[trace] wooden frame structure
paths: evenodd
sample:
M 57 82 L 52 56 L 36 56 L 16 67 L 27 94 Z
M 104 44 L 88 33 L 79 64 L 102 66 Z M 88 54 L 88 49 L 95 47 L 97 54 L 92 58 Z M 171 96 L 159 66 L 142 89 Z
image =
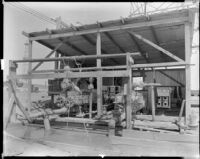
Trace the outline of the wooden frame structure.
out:
M 128 77 L 128 91 L 126 112 L 127 128 L 131 128 L 131 100 L 130 96 L 132 81 L 132 72 L 134 69 L 143 68 L 168 67 L 173 66 L 185 66 L 185 75 L 186 81 L 185 85 L 186 101 L 186 120 L 189 117 L 191 104 L 190 103 L 190 97 L 191 93 L 190 86 L 190 66 L 191 48 L 192 30 L 194 15 L 193 9 L 189 9 L 186 14 L 180 14 L 178 11 L 177 16 L 172 16 L 175 12 L 163 14 L 163 18 L 157 19 L 152 18 L 152 20 L 145 21 L 127 24 L 125 19 L 122 24 L 115 26 L 108 26 L 104 27 L 102 23 L 98 23 L 98 28 L 85 29 L 73 28 L 67 32 L 57 33 L 53 30 L 47 33 L 43 33 L 38 35 L 34 35 L 23 32 L 23 33 L 29 40 L 29 50 L 28 54 L 29 59 L 23 60 L 14 60 L 9 62 L 16 68 L 16 63 L 29 62 L 29 69 L 28 74 L 20 75 L 16 75 L 15 71 L 11 68 L 10 71 L 9 78 L 13 80 L 22 78 L 24 79 L 28 79 L 28 86 L 29 100 L 31 105 L 31 84 L 32 79 L 41 79 L 64 78 L 76 78 L 97 77 L 97 111 L 99 116 L 101 114 L 102 98 L 102 77 Z M 185 59 L 180 58 L 162 47 L 157 43 L 153 42 L 138 34 L 129 29 L 136 29 L 142 27 L 151 27 L 159 25 L 180 24 L 180 23 L 184 25 L 185 53 Z M 125 30 L 132 38 L 135 42 L 138 50 L 141 56 L 145 59 L 147 63 L 137 64 L 131 63 L 132 57 L 138 56 L 138 52 L 136 53 L 125 53 L 125 50 L 121 48 L 118 42 L 114 39 L 112 37 L 109 32 L 117 31 L 120 30 Z M 59 48 L 64 45 L 70 45 L 71 48 L 83 54 L 87 54 L 85 52 L 76 46 L 66 40 L 61 38 L 66 38 L 75 37 L 80 36 L 86 40 L 91 45 L 96 45 L 96 55 L 91 55 L 71 56 L 67 57 L 60 53 Z M 150 45 L 161 53 L 166 55 L 173 59 L 173 62 L 155 63 L 148 63 L 148 60 L 146 59 L 143 51 L 140 47 L 136 39 L 142 41 L 146 44 Z M 64 60 L 73 60 L 76 59 L 96 59 L 96 67 L 83 67 L 81 72 L 75 72 L 80 70 L 77 68 L 72 68 L 73 73 L 63 73 L 64 69 L 58 69 L 58 62 L 62 62 Z M 52 50 L 45 58 L 41 59 L 32 59 L 32 45 L 34 41 L 39 42 L 52 49 Z M 101 37 L 103 33 L 111 42 L 121 50 L 121 53 L 117 54 L 106 54 L 106 50 L 102 48 Z M 110 58 L 112 61 L 117 63 L 113 58 L 126 56 L 126 65 L 110 66 L 102 66 L 102 59 L 106 59 Z M 35 70 L 44 62 L 48 62 L 51 61 L 55 61 L 55 70 Z M 53 40 L 58 39 L 60 43 L 55 47 L 50 46 L 41 41 L 44 40 Z M 96 35 L 96 44 L 87 36 L 91 34 Z M 39 62 L 33 69 L 32 67 L 32 62 Z M 54 53 L 56 53 L 56 58 L 48 58 Z

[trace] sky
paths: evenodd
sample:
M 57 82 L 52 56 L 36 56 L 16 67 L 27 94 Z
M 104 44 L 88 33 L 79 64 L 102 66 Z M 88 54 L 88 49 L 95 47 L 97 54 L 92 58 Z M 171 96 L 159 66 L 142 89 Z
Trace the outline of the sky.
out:
M 55 2 L 43 3 L 29 2 L 27 3 L 23 2 L 23 4 L 49 17 L 54 18 L 61 16 L 62 19 L 65 23 L 77 25 L 84 24 L 96 23 L 98 21 L 104 21 L 118 19 L 121 17 L 128 17 L 130 12 L 131 4 L 127 2 L 125 3 L 104 3 L 100 2 L 90 3 L 83 2 L 85 3 L 68 3 L 61 2 L 57 3 Z M 25 43 L 27 42 L 27 38 L 22 34 L 22 30 L 28 33 L 39 31 L 46 30 L 46 28 L 55 30 L 56 26 L 50 23 L 44 21 L 13 6 L 8 4 L 4 4 L 4 60 L 3 64 L 4 72 L 4 82 L 8 73 L 8 60 L 14 60 L 23 58 L 25 54 Z M 199 89 L 199 54 L 195 52 L 192 56 L 191 62 L 197 64 L 194 66 L 192 66 L 192 77 L 191 79 L 192 89 Z M 50 51 L 49 49 L 35 42 L 33 44 L 33 58 L 42 58 L 46 56 Z M 46 64 L 41 65 L 40 69 L 52 69 L 54 65 L 49 65 L 49 63 L 44 63 Z M 19 73 L 24 73 L 26 69 L 25 68 L 25 64 L 19 66 Z M 33 80 L 33 83 L 37 83 L 44 84 L 44 80 Z M 154 7 L 161 4 L 153 4 Z M 197 37 L 194 38 L 197 39 Z

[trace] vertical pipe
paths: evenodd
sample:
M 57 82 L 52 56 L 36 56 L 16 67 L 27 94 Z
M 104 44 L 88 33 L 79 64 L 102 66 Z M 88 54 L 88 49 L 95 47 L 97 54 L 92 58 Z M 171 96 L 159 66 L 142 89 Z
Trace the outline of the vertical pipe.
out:
M 98 116 L 102 114 L 102 107 L 101 109 L 102 105 L 102 77 L 97 77 L 97 114 Z M 97 37 L 96 48 L 97 55 L 101 55 L 101 37 L 100 33 L 97 33 Z M 101 59 L 97 59 L 97 67 L 100 68 L 101 66 Z
M 185 124 L 188 124 L 189 121 L 189 117 L 191 110 L 190 95 L 191 97 L 191 70 L 190 65 L 186 65 L 185 68 L 185 76 L 186 80 L 185 89 L 185 97 L 186 101 L 185 110 L 186 111 L 185 114 Z M 185 62 L 189 64 L 190 64 L 191 52 L 191 29 L 190 31 L 191 24 L 189 23 L 185 23 Z

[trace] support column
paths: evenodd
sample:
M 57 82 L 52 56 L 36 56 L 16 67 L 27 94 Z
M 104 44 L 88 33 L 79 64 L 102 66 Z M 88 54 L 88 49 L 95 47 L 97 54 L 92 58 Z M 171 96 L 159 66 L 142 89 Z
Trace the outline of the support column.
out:
M 185 97 L 186 101 L 185 110 L 185 121 L 187 125 L 188 123 L 188 121 L 191 110 L 191 105 L 190 101 L 191 93 L 191 70 L 190 65 L 186 65 L 185 70 L 185 77 L 186 81 L 185 88 Z M 191 25 L 188 21 L 188 23 L 185 23 L 185 59 L 186 63 L 190 64 L 191 56 L 191 43 L 192 45 L 191 38 Z
M 9 99 L 8 104 L 9 102 L 8 107 L 9 108 L 5 108 L 8 110 L 8 116 L 5 116 L 5 112 L 6 112 L 4 109 L 4 120 L 6 121 L 5 125 L 7 128 L 7 124 L 10 122 L 16 122 L 16 104 L 14 103 L 14 99 L 12 90 L 9 85 L 8 94 Z M 11 76 L 15 76 L 16 74 L 17 64 L 12 62 L 13 61 L 9 61 L 9 76 L 12 78 Z M 14 85 L 13 86 L 15 90 L 16 87 L 16 80 L 12 80 Z
M 55 69 L 58 69 L 59 63 L 59 61 L 55 61 Z M 59 53 L 57 52 L 55 52 L 55 58 L 59 57 Z
M 152 113 L 152 119 L 154 122 L 155 118 L 155 113 L 156 111 L 155 108 L 156 110 L 155 105 L 155 87 L 153 86 L 151 86 L 151 99 Z M 154 68 L 152 68 L 153 72 L 153 83 L 156 83 L 156 73 Z
M 151 90 L 151 99 L 152 113 L 152 120 L 155 121 L 155 95 L 154 88 L 155 90 L 154 86 L 150 86 Z
M 32 85 L 32 79 L 28 79 L 28 112 L 30 112 L 31 102 L 32 104 L 31 99 Z M 33 41 L 29 40 L 28 53 L 28 59 L 32 59 L 32 42 Z M 32 65 L 32 64 L 30 61 L 28 64 L 28 74 L 31 75 Z
M 131 58 L 129 53 L 128 55 L 127 53 L 127 60 L 126 58 L 127 64 L 127 70 L 129 73 L 128 80 L 127 91 L 127 95 L 126 110 L 126 115 L 127 127 L 125 128 L 130 129 L 132 128 L 131 124 L 132 118 L 132 114 L 131 101 L 132 85 L 132 72 L 130 58 Z
M 98 116 L 102 114 L 102 77 L 97 77 L 97 114 Z M 96 48 L 97 55 L 101 55 L 101 37 L 100 33 L 97 33 L 97 37 Z M 97 59 L 97 67 L 100 68 L 101 66 L 101 59 Z

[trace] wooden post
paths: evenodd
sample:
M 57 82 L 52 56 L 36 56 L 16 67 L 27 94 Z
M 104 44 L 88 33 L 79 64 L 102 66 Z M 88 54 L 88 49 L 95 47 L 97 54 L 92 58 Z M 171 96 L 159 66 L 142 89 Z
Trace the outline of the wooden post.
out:
M 97 77 L 97 114 L 98 116 L 102 114 L 102 107 L 101 109 L 102 105 L 102 77 Z M 97 33 L 97 38 L 96 47 L 97 55 L 101 55 L 101 37 L 100 33 Z M 97 67 L 100 68 L 101 66 L 101 59 L 97 59 Z
M 155 100 L 155 87 L 153 86 L 151 86 L 151 98 L 152 112 L 152 119 L 154 122 L 155 118 L 155 103 L 156 105 Z M 155 69 L 152 68 L 153 72 L 153 83 L 156 83 L 156 74 Z
M 16 104 L 18 107 L 22 112 L 28 121 L 31 122 L 32 120 L 29 115 L 27 111 L 26 111 L 24 107 L 18 98 L 16 94 L 16 92 L 14 88 L 13 80 L 11 79 L 9 79 L 9 87 L 11 88 L 8 88 L 12 91 L 14 98 L 14 99 L 16 103 Z
M 28 104 L 27 102 L 28 106 L 28 112 L 30 112 L 31 104 L 32 103 L 31 100 L 32 84 L 32 79 L 30 79 L 32 78 L 28 79 L 28 93 L 27 91 L 28 99 Z M 33 41 L 29 40 L 28 53 L 28 59 L 32 59 L 32 42 Z M 28 64 L 28 73 L 31 77 L 32 64 L 30 61 Z
M 186 111 L 185 116 L 185 124 L 187 125 L 189 120 L 189 116 L 191 111 L 191 105 L 190 101 L 191 93 L 191 70 L 190 65 L 186 65 L 185 70 L 185 76 L 186 80 L 185 89 L 185 97 L 186 101 L 185 110 Z M 189 23 L 185 23 L 185 61 L 189 64 L 190 64 L 191 52 L 191 29 L 190 31 L 191 24 Z
M 153 72 L 153 83 L 156 83 L 156 74 L 155 69 L 152 68 Z
M 16 116 L 15 117 L 17 116 L 13 113 L 16 113 L 12 111 L 14 111 L 15 104 L 14 103 L 14 96 L 12 95 L 9 100 L 8 103 L 8 108 L 7 106 L 8 112 L 8 116 L 5 115 L 5 109 L 4 111 L 3 115 L 4 113 L 4 122 L 5 120 L 4 124 L 5 122 L 4 128 L 6 129 L 8 125 L 8 124 L 10 121 L 12 115 Z
M 61 22 L 61 17 L 57 17 L 56 20 L 56 29 L 62 29 L 62 23 L 61 25 L 62 20 Z M 59 63 L 59 61 L 55 61 L 55 69 L 58 69 Z M 56 50 L 55 55 L 55 57 L 59 57 L 59 54 Z
M 9 103 L 9 109 L 8 107 L 9 111 L 8 121 L 7 122 L 10 122 L 10 118 L 11 120 L 11 121 L 15 122 L 16 120 L 16 105 L 13 103 Z M 11 61 L 9 61 L 9 76 L 15 76 L 16 74 L 17 64 L 16 64 Z M 10 88 L 9 86 L 8 92 L 9 102 L 13 96 L 12 94 L 13 94 L 11 89 Z M 15 86 L 16 85 L 12 86 L 15 87 Z M 6 123 L 6 124 L 7 127 L 7 123 Z M 8 80 L 10 80 L 9 78 Z
M 132 128 L 131 125 L 132 116 L 131 101 L 132 85 L 132 72 L 130 58 L 131 58 L 130 54 L 127 54 L 127 60 L 126 58 L 127 64 L 127 70 L 129 73 L 128 79 L 127 92 L 127 96 L 126 111 L 126 115 L 127 129 L 131 129 Z
M 154 86 L 150 86 L 151 88 L 151 99 L 152 113 L 152 119 L 154 122 L 155 118 L 155 97 Z
M 92 109 L 93 99 L 92 101 L 93 97 L 93 87 L 94 89 L 93 82 L 93 78 L 89 78 L 90 85 L 89 86 L 90 93 L 89 100 L 89 117 L 91 120 L 92 116 Z

